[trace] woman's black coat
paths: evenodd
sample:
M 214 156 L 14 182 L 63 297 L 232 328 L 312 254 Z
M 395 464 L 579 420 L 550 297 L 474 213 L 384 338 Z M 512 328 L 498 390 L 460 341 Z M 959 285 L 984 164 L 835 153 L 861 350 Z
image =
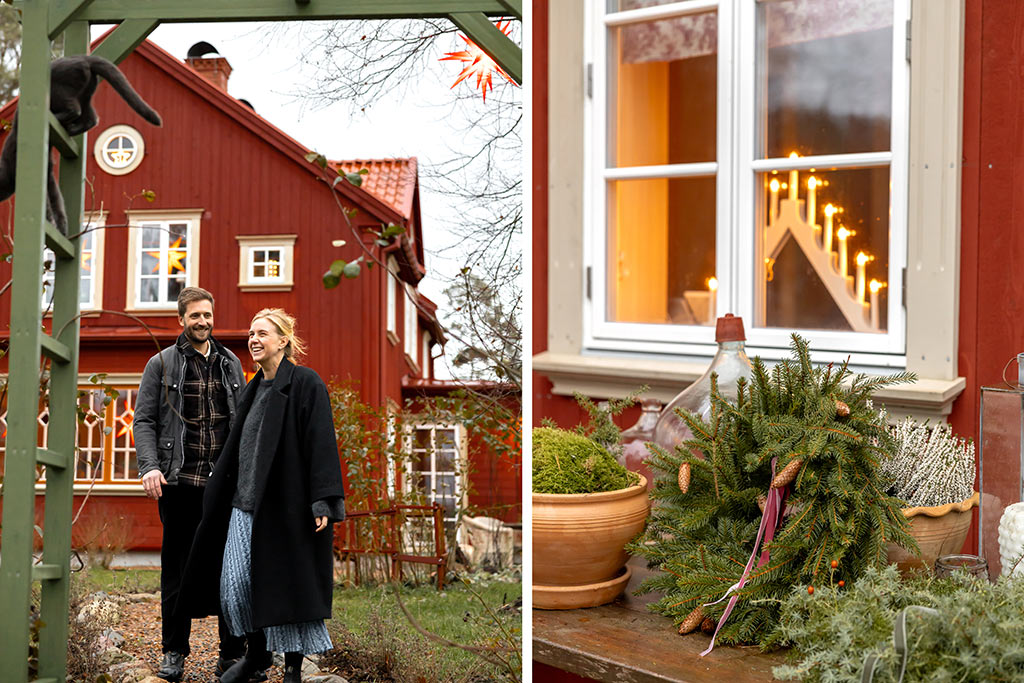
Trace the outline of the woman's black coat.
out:
M 256 459 L 255 501 L 251 550 L 252 610 L 254 628 L 330 618 L 333 582 L 332 526 L 315 533 L 311 502 L 343 496 L 343 485 L 329 395 L 323 382 L 314 371 L 282 359 L 266 407 Z M 240 434 L 262 375 L 262 369 L 246 388 L 240 400 L 236 420 L 208 482 L 204 496 L 203 516 L 186 566 L 177 612 L 194 618 L 219 613 L 219 587 L 223 555 L 237 479 Z

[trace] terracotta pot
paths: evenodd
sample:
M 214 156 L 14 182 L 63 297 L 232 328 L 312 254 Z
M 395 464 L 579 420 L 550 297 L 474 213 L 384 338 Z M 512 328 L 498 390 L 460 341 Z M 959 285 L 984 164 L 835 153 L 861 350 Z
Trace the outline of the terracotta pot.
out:
M 533 606 L 542 609 L 570 609 L 607 603 L 615 599 L 625 587 L 629 575 L 622 570 L 629 556 L 623 546 L 642 531 L 649 509 L 646 480 L 642 475 L 639 484 L 626 489 L 592 494 L 532 494 L 533 563 Z
M 932 570 L 938 556 L 959 553 L 963 547 L 972 519 L 972 509 L 978 504 L 979 493 L 975 492 L 971 497 L 963 501 L 940 506 L 904 508 L 902 512 L 910 521 L 910 532 L 917 542 L 922 553 L 920 558 L 893 544 L 888 545 L 888 563 L 897 564 L 901 572 L 905 574 L 916 569 L 926 568 Z

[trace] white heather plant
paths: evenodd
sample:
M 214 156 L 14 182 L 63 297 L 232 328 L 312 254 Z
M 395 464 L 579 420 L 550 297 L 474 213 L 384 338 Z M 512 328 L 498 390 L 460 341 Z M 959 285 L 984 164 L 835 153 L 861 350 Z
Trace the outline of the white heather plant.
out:
M 909 507 L 942 505 L 959 502 L 972 496 L 975 477 L 975 447 L 972 441 L 957 437 L 946 422 L 933 427 L 919 423 L 910 416 L 889 429 L 897 445 L 893 456 L 882 461 L 881 474 L 890 484 L 889 494 L 906 501 Z

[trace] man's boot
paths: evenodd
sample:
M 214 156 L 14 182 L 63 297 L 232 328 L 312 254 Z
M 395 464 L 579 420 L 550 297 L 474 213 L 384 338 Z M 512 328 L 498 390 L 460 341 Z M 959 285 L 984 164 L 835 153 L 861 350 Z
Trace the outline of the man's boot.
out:
M 265 649 L 266 643 L 263 633 L 259 632 L 247 634 L 248 646 L 246 655 L 224 672 L 220 679 L 220 683 L 248 683 L 253 675 L 269 667 L 272 663 L 272 654 Z
M 170 682 L 175 683 L 181 680 L 184 674 L 184 665 L 185 655 L 177 652 L 169 651 L 164 653 L 160 668 L 156 675 L 157 677 Z

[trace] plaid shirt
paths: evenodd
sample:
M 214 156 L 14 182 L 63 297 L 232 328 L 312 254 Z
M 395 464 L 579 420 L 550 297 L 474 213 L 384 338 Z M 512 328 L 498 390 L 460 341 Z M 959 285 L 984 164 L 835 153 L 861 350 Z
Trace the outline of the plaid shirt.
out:
M 210 353 L 208 358 L 197 352 L 182 334 L 176 342 L 185 359 L 184 373 L 181 381 L 182 411 L 184 426 L 183 452 L 184 458 L 178 477 L 181 483 L 204 487 L 229 433 L 229 413 L 226 389 L 223 380 L 218 353 L 213 343 L 209 345 Z

